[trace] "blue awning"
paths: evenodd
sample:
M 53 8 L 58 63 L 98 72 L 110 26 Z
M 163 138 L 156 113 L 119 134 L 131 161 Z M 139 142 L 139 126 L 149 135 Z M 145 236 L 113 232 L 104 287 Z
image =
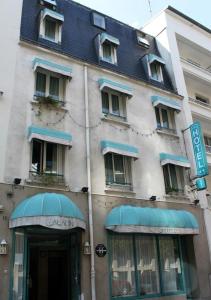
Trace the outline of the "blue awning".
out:
M 66 196 L 62 194 L 52 193 L 40 193 L 26 199 L 19 203 L 12 213 L 10 220 L 9 227 L 12 228 L 23 226 L 27 226 L 38 225 L 50 228 L 57 229 L 71 229 L 77 227 L 85 229 L 86 226 L 83 215 L 80 210 L 75 203 Z
M 154 54 L 148 54 L 148 60 L 149 64 L 155 62 L 156 61 L 160 63 L 161 64 L 165 65 L 165 61 L 160 57 Z
M 100 43 L 102 44 L 106 41 L 107 41 L 115 45 L 116 46 L 120 45 L 119 39 L 112 36 L 104 32 L 100 34 Z
M 159 105 L 163 105 L 164 106 L 169 107 L 177 111 L 177 112 L 181 111 L 181 106 L 177 101 L 170 99 L 168 99 L 168 98 L 156 95 L 155 95 L 151 97 L 151 100 L 154 107 Z
M 46 8 L 40 13 L 42 13 L 42 17 L 43 19 L 48 16 L 49 17 L 50 17 L 58 21 L 63 22 L 64 22 L 64 16 L 61 14 L 53 10 L 51 10 L 47 8 Z
M 130 98 L 133 96 L 133 89 L 130 87 L 126 85 L 116 82 L 113 81 L 105 78 L 100 78 L 98 81 L 100 88 L 100 90 L 105 90 L 103 89 L 108 88 L 117 91 L 126 95 Z
M 138 157 L 139 152 L 138 149 L 135 147 L 130 145 L 118 143 L 106 140 L 102 140 L 101 143 L 102 154 L 104 155 L 109 152 L 118 154 L 135 158 L 136 160 Z
M 157 208 L 143 207 L 139 207 L 127 205 L 123 205 L 114 208 L 111 210 L 106 219 L 105 228 L 117 232 L 135 232 L 144 233 L 167 234 L 199 234 L 199 226 L 197 221 L 194 215 L 188 211 L 182 210 L 163 209 Z
M 34 71 L 39 67 L 43 69 L 57 73 L 68 77 L 72 77 L 72 69 L 69 67 L 58 64 L 55 63 L 41 58 L 37 58 L 37 56 L 33 61 L 33 69 Z
M 171 154 L 165 153 L 160 153 L 160 158 L 161 164 L 162 166 L 168 164 L 172 164 L 187 168 L 190 168 L 191 166 L 190 161 L 185 157 Z
M 28 135 L 29 141 L 30 141 L 35 138 L 38 139 L 63 145 L 72 146 L 72 138 L 71 134 L 64 132 L 51 129 L 47 128 L 43 128 L 34 126 L 30 126 L 28 129 Z

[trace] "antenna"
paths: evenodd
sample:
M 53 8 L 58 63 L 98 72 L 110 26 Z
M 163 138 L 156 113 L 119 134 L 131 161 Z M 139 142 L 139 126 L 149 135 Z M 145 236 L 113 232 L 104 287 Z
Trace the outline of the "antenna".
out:
M 148 0 L 149 9 L 151 17 L 152 17 L 152 13 L 151 2 L 152 1 Z

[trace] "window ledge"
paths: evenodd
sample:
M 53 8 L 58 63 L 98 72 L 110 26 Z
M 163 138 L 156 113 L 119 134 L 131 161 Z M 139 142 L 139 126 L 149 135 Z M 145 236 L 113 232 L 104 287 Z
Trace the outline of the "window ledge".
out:
M 163 196 L 167 199 L 174 198 L 174 199 L 178 199 L 186 201 L 190 201 L 190 198 L 185 194 L 166 194 Z
M 43 104 L 46 105 L 50 105 L 56 109 L 67 111 L 68 111 L 68 108 L 67 108 L 65 103 L 64 106 L 60 105 L 61 106 L 56 106 L 52 104 L 52 106 L 50 103 L 46 103 L 46 104 L 42 102 L 42 103 L 38 101 L 34 100 L 31 100 L 31 104 L 39 105 Z
M 119 186 L 115 185 L 112 185 L 112 184 L 110 185 L 106 185 L 105 192 L 107 193 L 112 192 L 117 193 L 121 193 L 134 194 L 132 195 L 137 194 L 133 191 L 133 187 L 131 186 L 117 185 Z
M 174 133 L 170 131 L 168 131 L 168 129 L 164 131 L 165 130 L 159 129 L 157 127 L 156 132 L 159 134 L 161 134 L 173 137 L 180 139 L 179 138 L 178 134 Z
M 101 120 L 108 122 L 110 122 L 124 126 L 129 128 L 131 125 L 126 121 L 122 121 L 120 117 L 118 120 L 118 117 L 113 117 L 109 115 L 107 116 L 103 115 L 101 118 Z

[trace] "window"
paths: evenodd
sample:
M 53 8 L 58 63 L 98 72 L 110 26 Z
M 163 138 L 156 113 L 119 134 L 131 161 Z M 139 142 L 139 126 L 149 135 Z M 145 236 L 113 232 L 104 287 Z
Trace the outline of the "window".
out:
M 176 133 L 175 126 L 174 111 L 173 109 L 169 109 L 162 107 L 158 106 L 160 107 L 155 107 L 155 111 L 157 124 L 157 129 L 169 131 L 172 131 L 172 133 Z
M 124 296 L 133 299 L 133 297 L 148 297 L 156 295 L 163 295 L 179 293 L 183 293 L 184 287 L 181 265 L 181 255 L 179 246 L 180 240 L 177 236 L 168 236 L 144 235 L 138 234 L 132 235 L 116 234 L 112 234 L 110 240 L 110 251 L 111 255 L 110 264 L 111 289 L 112 297 L 116 299 Z
M 43 38 L 52 42 L 59 43 L 61 43 L 62 26 L 63 20 L 64 22 L 64 17 L 58 13 L 54 11 L 47 8 L 45 8 L 45 9 L 41 11 L 40 22 L 40 28 L 39 37 Z
M 209 153 L 211 153 L 211 137 L 207 136 L 204 136 L 204 140 L 206 151 Z
M 139 45 L 143 47 L 148 49 L 150 46 L 150 44 L 146 37 L 146 34 L 142 32 L 138 31 L 136 31 L 137 39 Z
M 125 96 L 117 92 L 106 91 L 102 91 L 101 93 L 102 101 L 102 110 L 103 114 L 108 115 L 122 119 L 124 121 L 126 121 L 126 101 Z
M 101 45 L 102 49 L 102 60 L 113 64 L 117 64 L 116 45 L 115 47 L 113 44 L 112 44 L 108 42 L 105 42 Z
M 41 141 L 42 140 L 33 139 L 32 146 L 32 153 L 31 168 L 31 172 L 35 174 L 41 175 L 44 174 L 59 175 L 63 175 L 63 170 L 64 150 L 64 146 L 57 144 L 49 142 Z
M 38 98 L 41 97 L 47 98 L 47 97 L 54 101 L 64 101 L 64 92 L 65 84 L 64 79 L 62 76 L 55 73 L 46 71 L 40 68 L 36 70 L 35 96 Z
M 184 172 L 183 167 L 178 166 L 171 164 L 167 164 L 163 166 L 164 181 L 165 183 L 166 194 L 175 193 L 173 192 L 180 193 L 178 192 L 183 193 L 184 191 Z
M 150 64 L 150 75 L 151 79 L 161 82 L 163 81 L 162 71 L 161 64 L 155 61 L 151 63 Z
M 94 11 L 92 15 L 93 19 L 93 24 L 98 27 L 102 29 L 105 29 L 106 27 L 105 21 L 105 17 L 95 12 Z
M 202 96 L 196 95 L 195 98 L 196 99 L 198 103 L 203 104 L 209 104 L 209 99 Z
M 131 186 L 131 158 L 129 157 L 113 153 L 108 153 L 104 156 L 105 161 L 106 185 L 110 185 L 114 184 L 119 185 L 124 185 Z

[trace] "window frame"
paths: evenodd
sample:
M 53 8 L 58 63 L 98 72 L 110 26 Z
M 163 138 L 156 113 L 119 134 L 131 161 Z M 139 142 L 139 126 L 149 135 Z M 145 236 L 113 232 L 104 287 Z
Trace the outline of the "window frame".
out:
M 39 100 L 40 96 L 42 98 L 51 98 L 53 101 L 58 102 L 64 102 L 65 100 L 65 80 L 63 76 L 54 72 L 46 70 L 47 69 L 37 68 L 35 72 L 34 89 L 34 96 L 35 100 Z M 51 78 L 57 78 L 59 83 L 59 93 L 58 95 L 59 96 L 50 94 L 50 84 Z M 45 76 L 45 92 L 43 93 L 37 90 L 37 82 L 38 74 L 46 75 Z
M 167 164 L 162 167 L 163 171 L 163 175 L 165 187 L 165 191 L 167 195 L 170 194 L 175 193 L 180 194 L 178 193 L 184 194 L 185 188 L 185 180 L 184 167 L 175 165 L 173 164 Z M 176 176 L 176 181 L 177 187 L 174 187 L 173 184 L 173 177 L 172 173 L 171 168 L 175 168 L 174 169 Z M 168 177 L 167 179 L 166 177 L 166 173 Z M 166 185 L 169 183 L 169 186 Z M 169 188 L 169 192 L 168 190 Z
M 117 91 L 109 89 L 105 89 L 101 91 L 101 97 L 102 109 L 102 113 L 106 116 L 113 118 L 126 122 L 127 120 L 126 108 L 127 96 Z M 116 96 L 118 97 L 119 113 L 120 114 L 115 114 L 113 111 L 113 100 L 112 96 Z M 108 96 L 108 112 L 104 111 L 103 100 L 103 94 L 107 94 Z
M 58 21 L 58 20 L 48 16 L 44 17 L 43 18 L 42 13 L 40 19 L 39 37 L 54 43 L 61 44 L 62 32 L 62 22 Z M 46 36 L 46 19 L 47 21 L 49 20 L 55 23 L 55 38 L 53 39 L 50 37 Z
M 112 64 L 117 65 L 117 45 L 116 47 L 113 43 L 106 41 L 104 43 L 100 43 L 100 50 L 99 48 L 100 56 L 101 60 L 108 63 Z M 109 46 L 110 48 L 110 50 L 111 54 L 109 58 L 105 57 L 104 54 L 104 49 L 103 47 L 107 46 L 105 47 Z
M 185 280 L 184 268 L 183 257 L 183 253 L 181 245 L 181 237 L 178 235 L 149 234 L 141 233 L 122 233 L 108 232 L 107 236 L 109 252 L 108 260 L 109 266 L 109 277 L 110 295 L 110 299 L 115 300 L 136 300 L 137 298 L 144 299 L 157 297 L 161 297 L 185 294 L 186 293 Z M 134 263 L 135 277 L 135 287 L 136 295 L 128 296 L 112 296 L 112 260 L 113 256 L 112 247 L 112 238 L 115 236 L 132 236 L 132 243 L 133 251 L 132 255 Z M 158 265 L 159 288 L 160 292 L 156 294 L 151 294 L 143 295 L 139 292 L 137 292 L 141 290 L 141 279 L 138 273 L 137 255 L 136 246 L 136 240 L 137 236 L 140 237 L 148 236 L 152 236 L 155 238 L 156 246 L 157 259 Z M 179 259 L 181 271 L 180 290 L 172 292 L 163 292 L 163 287 L 162 272 L 161 267 L 162 265 L 161 260 L 161 256 L 159 246 L 159 238 L 164 236 L 165 237 L 167 236 L 176 239 L 177 245 L 177 249 L 179 253 Z
M 176 133 L 175 114 L 175 112 L 173 109 L 169 108 L 166 106 L 159 105 L 154 108 L 155 109 L 156 125 L 157 130 L 165 130 L 174 133 Z M 164 124 L 163 116 L 162 112 L 165 111 L 166 111 L 168 124 L 168 127 L 163 126 Z M 158 119 L 159 116 L 159 121 Z M 160 127 L 159 125 L 160 123 Z
M 92 14 L 92 24 L 97 27 L 101 29 L 106 30 L 106 20 L 105 16 L 104 16 L 101 14 L 97 12 L 93 11 Z M 104 20 L 104 24 L 102 26 L 98 24 L 95 24 L 95 17 L 100 17 Z
M 129 189 L 132 188 L 132 158 L 127 156 L 111 152 L 104 154 L 104 158 L 105 176 L 105 180 L 106 186 L 121 187 L 128 187 Z M 116 156 L 120 156 L 123 160 L 123 167 L 124 171 L 122 174 L 124 177 L 124 183 L 122 183 L 116 182 L 117 172 L 115 169 L 115 165 L 114 158 Z M 108 166 L 106 160 L 108 157 L 109 156 L 111 157 L 111 161 L 108 163 L 112 165 L 112 176 L 113 180 L 108 180 L 107 172 L 107 168 L 106 167 Z
M 148 61 L 148 71 L 150 79 L 151 79 L 158 82 L 163 83 L 164 79 L 163 78 L 163 72 L 161 63 L 157 62 L 158 61 L 154 61 L 150 63 Z M 152 72 L 152 66 L 155 66 L 156 70 L 157 68 L 156 72 L 157 78 L 154 78 Z

